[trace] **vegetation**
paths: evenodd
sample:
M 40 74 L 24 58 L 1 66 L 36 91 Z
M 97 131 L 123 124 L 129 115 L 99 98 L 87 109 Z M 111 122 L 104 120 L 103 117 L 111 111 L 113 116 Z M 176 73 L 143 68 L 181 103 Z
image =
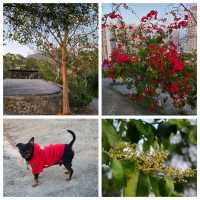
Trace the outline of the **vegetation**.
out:
M 94 98 L 98 96 L 98 64 L 97 62 L 98 52 L 96 48 L 94 51 L 85 51 L 79 55 L 81 56 L 76 57 L 71 56 L 72 61 L 69 66 L 69 88 L 71 92 L 71 101 L 70 103 L 72 111 L 78 111 L 81 107 L 85 106 Z M 39 74 L 39 78 L 49 81 L 55 82 L 61 85 L 61 79 L 59 75 L 59 71 L 55 64 L 53 60 L 48 57 L 43 56 L 36 54 L 35 56 L 26 58 L 20 55 L 6 54 L 3 59 L 4 65 L 4 78 L 10 78 L 9 70 L 13 69 L 32 70 L 38 70 Z
M 194 23 L 193 15 L 187 10 L 183 9 L 178 12 L 172 10 L 163 15 L 156 10 L 151 10 L 144 16 L 140 18 L 140 23 L 136 25 L 136 18 L 134 10 L 126 4 L 113 4 L 111 12 L 104 15 L 102 27 L 108 29 L 111 33 L 112 37 L 110 40 L 115 46 L 108 58 L 103 61 L 103 68 L 109 71 L 109 75 L 113 80 L 118 79 L 122 79 L 129 89 L 135 88 L 135 94 L 130 98 L 136 101 L 142 101 L 148 110 L 154 112 L 158 110 L 161 110 L 166 107 L 166 104 L 172 100 L 174 108 L 180 113 L 184 112 L 184 107 L 187 105 L 194 109 L 196 108 L 196 74 L 197 62 L 195 49 L 186 53 L 188 50 L 183 48 L 179 43 L 185 43 L 188 41 L 179 41 L 173 37 L 178 33 L 181 35 L 186 32 L 190 23 Z M 124 9 L 130 12 L 130 19 L 133 19 L 131 23 L 127 24 L 120 11 Z M 165 93 L 165 98 L 161 101 L 160 97 Z
M 103 163 L 102 168 L 102 180 L 103 196 L 184 196 L 185 190 L 191 187 L 194 191 L 192 195 L 196 194 L 196 169 L 197 165 L 196 160 L 197 129 L 196 122 L 182 119 L 156 120 L 141 120 L 132 119 L 128 120 L 103 120 L 102 125 L 102 140 L 103 146 L 102 159 Z M 184 168 L 180 168 L 180 165 L 184 165 L 188 166 Z M 190 154 L 193 150 L 194 155 Z
M 9 3 L 4 5 L 4 23 L 6 27 L 4 30 L 4 40 L 8 39 L 15 40 L 22 44 L 28 44 L 38 48 L 41 53 L 48 54 L 55 61 L 60 71 L 63 88 L 63 114 L 69 114 L 68 89 L 68 73 L 70 57 L 72 53 L 77 56 L 80 49 L 85 50 L 92 49 L 96 46 L 97 40 L 97 22 L 98 8 L 97 4 L 78 3 L 76 4 L 43 4 L 39 3 L 35 4 L 25 3 L 22 4 L 18 3 Z

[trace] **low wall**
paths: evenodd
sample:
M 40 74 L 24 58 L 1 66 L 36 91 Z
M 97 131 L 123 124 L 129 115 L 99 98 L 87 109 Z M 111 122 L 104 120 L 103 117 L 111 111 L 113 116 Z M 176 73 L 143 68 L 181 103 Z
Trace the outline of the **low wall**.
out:
M 13 114 L 32 115 L 50 115 L 57 114 L 61 113 L 62 105 L 62 95 L 59 91 L 59 93 L 47 95 L 35 96 L 37 95 L 31 96 L 4 96 L 4 114 Z
M 52 82 L 47 81 L 40 79 L 4 79 L 4 106 L 4 114 L 14 114 L 19 115 L 17 114 L 26 115 L 53 115 L 61 113 L 62 105 L 62 88 L 58 85 Z

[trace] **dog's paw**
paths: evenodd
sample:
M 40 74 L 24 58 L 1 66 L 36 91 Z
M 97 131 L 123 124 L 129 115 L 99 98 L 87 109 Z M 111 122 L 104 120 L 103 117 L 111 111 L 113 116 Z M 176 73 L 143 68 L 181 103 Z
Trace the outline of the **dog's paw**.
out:
M 36 181 L 34 180 L 32 184 L 32 187 L 35 187 L 39 185 L 38 181 Z

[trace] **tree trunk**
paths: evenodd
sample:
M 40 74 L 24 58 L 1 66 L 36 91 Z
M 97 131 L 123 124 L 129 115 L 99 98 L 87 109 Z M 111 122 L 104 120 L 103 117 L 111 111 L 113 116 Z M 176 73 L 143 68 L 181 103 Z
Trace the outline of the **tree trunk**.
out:
M 63 105 L 63 114 L 68 114 L 70 113 L 69 109 L 69 105 L 68 90 L 68 82 L 67 78 L 66 61 L 66 44 L 67 38 L 67 34 L 65 31 L 63 41 L 62 40 L 61 52 L 61 72 L 63 88 L 63 103 L 62 101 Z

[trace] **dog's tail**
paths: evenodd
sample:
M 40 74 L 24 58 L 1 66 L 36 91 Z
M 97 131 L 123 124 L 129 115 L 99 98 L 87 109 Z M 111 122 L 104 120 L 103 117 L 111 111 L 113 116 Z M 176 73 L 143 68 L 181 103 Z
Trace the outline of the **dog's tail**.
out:
M 73 138 L 71 142 L 70 141 L 69 145 L 71 148 L 76 139 L 76 136 L 74 132 L 70 130 L 66 130 L 72 135 Z

